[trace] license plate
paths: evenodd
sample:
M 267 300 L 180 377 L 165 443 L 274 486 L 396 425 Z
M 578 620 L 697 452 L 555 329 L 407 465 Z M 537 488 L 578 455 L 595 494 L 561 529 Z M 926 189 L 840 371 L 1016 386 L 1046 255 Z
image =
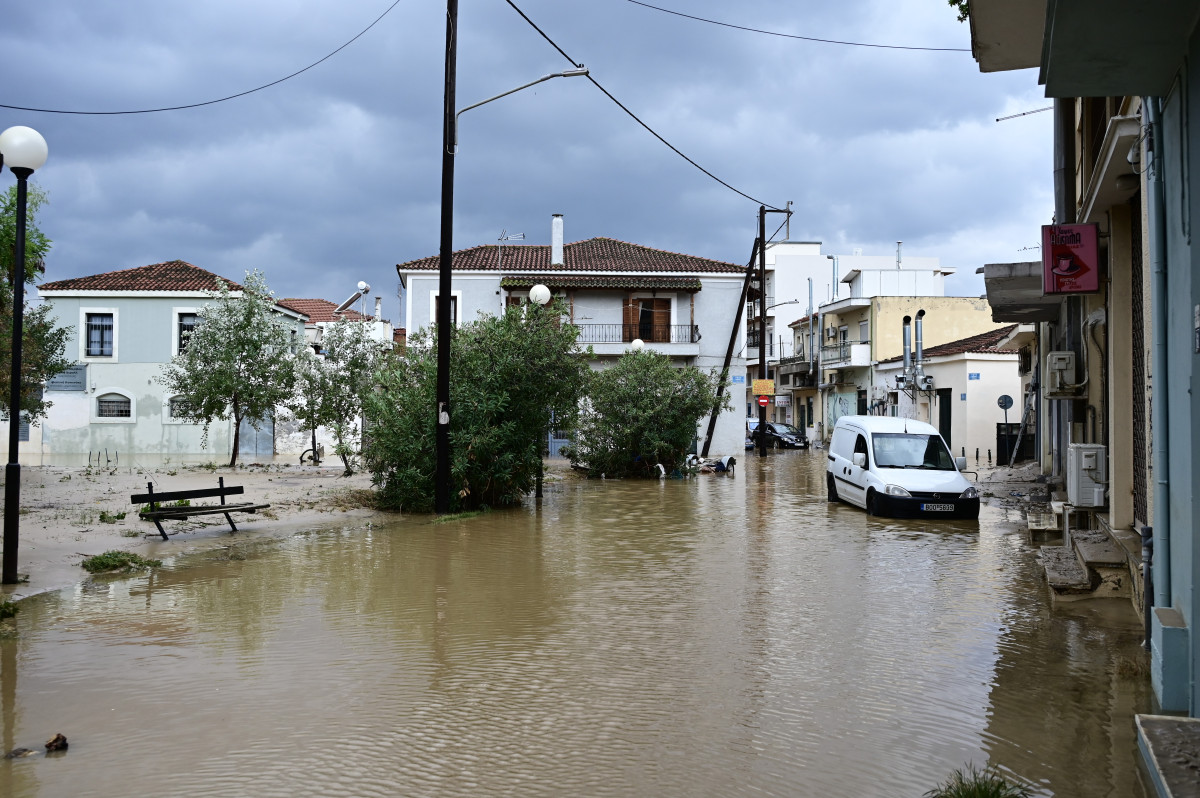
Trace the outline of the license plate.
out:
M 933 503 L 925 503 L 920 506 L 923 511 L 938 512 L 951 512 L 955 509 L 953 504 Z

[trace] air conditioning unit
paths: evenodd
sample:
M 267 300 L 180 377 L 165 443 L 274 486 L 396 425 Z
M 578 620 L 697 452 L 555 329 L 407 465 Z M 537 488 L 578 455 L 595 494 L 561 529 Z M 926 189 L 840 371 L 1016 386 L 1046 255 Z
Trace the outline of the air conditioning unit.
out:
M 832 327 L 827 328 L 826 335 L 827 339 L 832 340 L 836 338 L 837 334 L 837 328 L 830 326 Z
M 930 391 L 934 389 L 934 381 L 932 376 L 926 375 L 918 378 L 918 384 L 921 390 Z
M 1047 394 L 1051 396 L 1056 395 L 1071 395 L 1076 379 L 1076 368 L 1075 353 L 1071 351 L 1052 351 L 1047 354 L 1046 360 L 1047 380 Z
M 1107 503 L 1105 499 L 1106 472 L 1106 446 L 1098 444 L 1085 444 L 1071 443 L 1068 447 L 1066 485 L 1068 503 L 1078 507 L 1104 507 Z
M 896 386 L 897 390 L 904 390 L 907 388 L 908 378 L 904 375 L 898 375 L 896 378 Z

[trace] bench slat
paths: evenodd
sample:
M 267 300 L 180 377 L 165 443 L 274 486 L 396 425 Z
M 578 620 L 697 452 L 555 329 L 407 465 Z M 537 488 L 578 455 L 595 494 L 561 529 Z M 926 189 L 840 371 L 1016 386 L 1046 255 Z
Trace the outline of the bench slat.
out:
M 192 515 L 216 514 L 230 512 L 254 512 L 259 509 L 269 508 L 270 504 L 265 503 L 255 504 L 246 503 L 244 504 L 207 505 L 192 507 L 176 507 L 140 513 L 140 517 L 147 519 L 182 520 Z
M 222 496 L 244 494 L 244 486 L 230 486 L 222 488 L 207 488 L 179 491 L 172 491 L 157 493 L 135 494 L 131 496 L 131 503 L 148 503 L 152 502 L 159 503 L 184 499 L 221 497 Z

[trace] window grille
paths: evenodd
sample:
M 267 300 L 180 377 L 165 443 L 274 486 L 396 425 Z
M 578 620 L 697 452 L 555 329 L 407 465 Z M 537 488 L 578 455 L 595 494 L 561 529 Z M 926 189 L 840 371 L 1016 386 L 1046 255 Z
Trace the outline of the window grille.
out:
M 111 357 L 113 353 L 113 342 L 114 322 L 113 313 L 88 313 L 86 317 L 86 354 L 90 357 Z
M 179 353 L 183 353 L 187 346 L 189 337 L 197 325 L 198 317 L 196 313 L 178 313 L 178 349 Z
M 129 398 L 114 394 L 107 394 L 98 398 L 97 403 L 97 418 L 131 418 L 131 402 Z
M 176 419 L 183 418 L 187 412 L 191 411 L 191 405 L 186 397 L 176 396 L 169 399 L 169 414 L 171 418 Z

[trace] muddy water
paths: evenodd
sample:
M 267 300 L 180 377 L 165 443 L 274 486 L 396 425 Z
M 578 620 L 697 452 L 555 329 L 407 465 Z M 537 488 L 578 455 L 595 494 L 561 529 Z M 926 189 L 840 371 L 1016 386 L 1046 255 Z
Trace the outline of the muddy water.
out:
M 56 731 L 72 742 L 65 756 L 0 761 L 0 795 L 371 796 L 919 796 L 966 762 L 995 765 L 1034 786 L 1040 796 L 1143 796 L 1131 715 L 1150 708 L 1144 677 L 1126 675 L 1140 663 L 1139 632 L 1131 613 L 1085 605 L 1051 612 L 1031 549 L 1008 510 L 985 508 L 979 522 L 888 522 L 824 500 L 823 452 L 787 452 L 745 459 L 735 475 L 660 482 L 572 481 L 549 486 L 542 505 L 442 525 L 408 518 L 387 526 L 316 529 L 296 537 L 175 561 L 148 577 L 93 583 L 23 602 L 15 638 L 0 641 L 3 747 L 38 747 Z

